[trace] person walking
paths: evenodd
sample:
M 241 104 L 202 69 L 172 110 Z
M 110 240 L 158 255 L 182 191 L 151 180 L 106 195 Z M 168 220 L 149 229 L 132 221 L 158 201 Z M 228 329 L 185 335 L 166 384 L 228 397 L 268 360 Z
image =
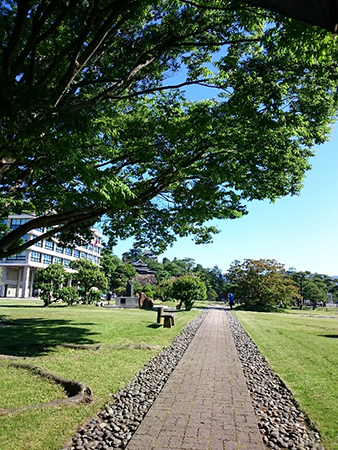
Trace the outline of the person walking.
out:
M 228 299 L 230 308 L 232 311 L 234 304 L 234 296 L 230 291 L 228 294 Z

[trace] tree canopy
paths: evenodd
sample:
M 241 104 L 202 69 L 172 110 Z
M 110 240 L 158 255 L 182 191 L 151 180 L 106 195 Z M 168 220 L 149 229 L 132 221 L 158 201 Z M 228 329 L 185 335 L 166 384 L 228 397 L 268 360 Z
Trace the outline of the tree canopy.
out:
M 289 306 L 296 302 L 301 297 L 298 289 L 287 275 L 283 264 L 271 259 L 261 259 L 257 260 L 251 259 L 247 259 L 242 263 L 239 261 L 234 261 L 226 274 L 227 279 L 232 284 L 231 288 L 234 292 L 236 300 L 240 301 L 246 309 L 257 310 L 263 311 L 272 309 L 281 305 L 284 307 Z
M 313 155 L 312 146 L 326 141 L 336 112 L 337 44 L 328 32 L 233 0 L 211 0 L 207 2 L 130 0 L 17 1 L 8 0 L 0 5 L 1 66 L 0 80 L 0 220 L 11 214 L 30 213 L 33 219 L 12 231 L 1 225 L 0 258 L 22 251 L 37 240 L 57 234 L 61 244 L 90 236 L 90 227 L 102 217 L 112 246 L 119 238 L 135 237 L 136 243 L 160 251 L 178 236 L 194 235 L 197 243 L 209 241 L 216 228 L 207 223 L 212 219 L 236 218 L 246 213 L 245 201 L 255 199 L 274 199 L 300 191 L 304 174 L 310 167 L 308 158 Z M 183 89 L 190 85 L 209 88 L 210 94 L 207 100 L 191 101 Z M 28 242 L 22 239 L 28 230 L 45 226 L 45 234 Z
M 302 301 L 300 304 L 301 308 L 305 300 L 306 301 L 310 301 L 315 309 L 317 303 L 322 302 L 325 304 L 329 299 L 328 294 L 331 294 L 336 301 L 337 281 L 333 278 L 324 274 L 314 273 L 314 274 L 308 271 L 302 271 L 298 272 L 294 271 L 288 274 L 290 279 L 299 287 L 299 292 L 302 297 Z

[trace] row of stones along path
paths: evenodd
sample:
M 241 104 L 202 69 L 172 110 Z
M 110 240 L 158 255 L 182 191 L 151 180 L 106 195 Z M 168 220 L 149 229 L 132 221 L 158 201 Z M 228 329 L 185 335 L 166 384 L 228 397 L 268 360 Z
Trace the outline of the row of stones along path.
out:
M 264 448 L 243 372 L 237 353 L 227 317 L 222 307 L 210 310 L 185 353 L 127 446 L 126 450 L 259 450 Z

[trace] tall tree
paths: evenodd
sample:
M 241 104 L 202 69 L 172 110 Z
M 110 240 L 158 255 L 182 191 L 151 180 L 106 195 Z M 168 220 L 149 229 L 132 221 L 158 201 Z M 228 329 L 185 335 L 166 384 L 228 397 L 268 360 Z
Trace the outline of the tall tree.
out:
M 214 300 L 218 297 L 219 298 L 226 298 L 225 292 L 226 290 L 226 280 L 218 266 L 214 266 L 212 269 L 208 268 L 206 269 L 202 267 L 203 266 L 199 264 L 194 268 L 193 273 L 198 275 L 200 279 L 204 282 L 207 288 L 207 294 L 209 300 Z
M 335 289 L 336 284 L 335 280 L 331 277 L 323 274 L 314 273 L 314 274 L 309 271 L 303 272 L 298 272 L 294 271 L 294 272 L 288 274 L 293 281 L 299 288 L 300 293 L 302 297 L 302 301 L 300 304 L 301 309 L 305 300 L 310 300 L 314 308 L 318 302 L 324 302 L 324 303 L 328 301 L 328 292 L 333 293 Z
M 331 35 L 322 30 L 274 15 L 234 0 L 211 0 L 207 2 L 131 0 L 18 1 L 8 0 L 0 5 L 0 87 L 0 219 L 23 211 L 36 217 L 12 231 L 2 226 L 0 258 L 22 251 L 37 240 L 57 233 L 61 243 L 68 243 L 80 234 L 90 240 L 90 226 L 103 216 L 112 246 L 118 237 L 135 236 L 138 243 L 161 251 L 178 236 L 194 235 L 197 242 L 209 241 L 216 228 L 203 225 L 213 218 L 235 218 L 247 213 L 243 201 L 268 198 L 273 201 L 278 197 L 299 192 L 313 146 L 323 142 L 328 136 L 330 123 L 336 112 L 337 44 Z M 209 87 L 214 99 L 190 102 L 181 88 L 190 85 Z M 43 235 L 25 243 L 21 239 L 28 231 L 38 227 L 46 227 Z
M 232 289 L 235 295 L 236 299 L 241 301 L 244 305 L 246 309 L 261 310 L 269 310 L 281 304 L 285 307 L 292 304 L 300 297 L 298 289 L 288 277 L 285 273 L 284 265 L 274 260 L 266 259 L 255 260 L 251 259 L 247 259 L 242 263 L 236 260 L 232 263 L 226 276 L 232 285 Z

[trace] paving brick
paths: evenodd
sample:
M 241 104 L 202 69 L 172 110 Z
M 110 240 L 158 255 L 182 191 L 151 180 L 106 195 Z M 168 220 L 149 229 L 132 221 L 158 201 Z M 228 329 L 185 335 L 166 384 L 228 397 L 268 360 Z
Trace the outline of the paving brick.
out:
M 126 450 L 264 450 L 263 444 L 239 359 L 227 318 L 224 306 L 211 308 L 188 348 L 140 426 L 126 448 Z

